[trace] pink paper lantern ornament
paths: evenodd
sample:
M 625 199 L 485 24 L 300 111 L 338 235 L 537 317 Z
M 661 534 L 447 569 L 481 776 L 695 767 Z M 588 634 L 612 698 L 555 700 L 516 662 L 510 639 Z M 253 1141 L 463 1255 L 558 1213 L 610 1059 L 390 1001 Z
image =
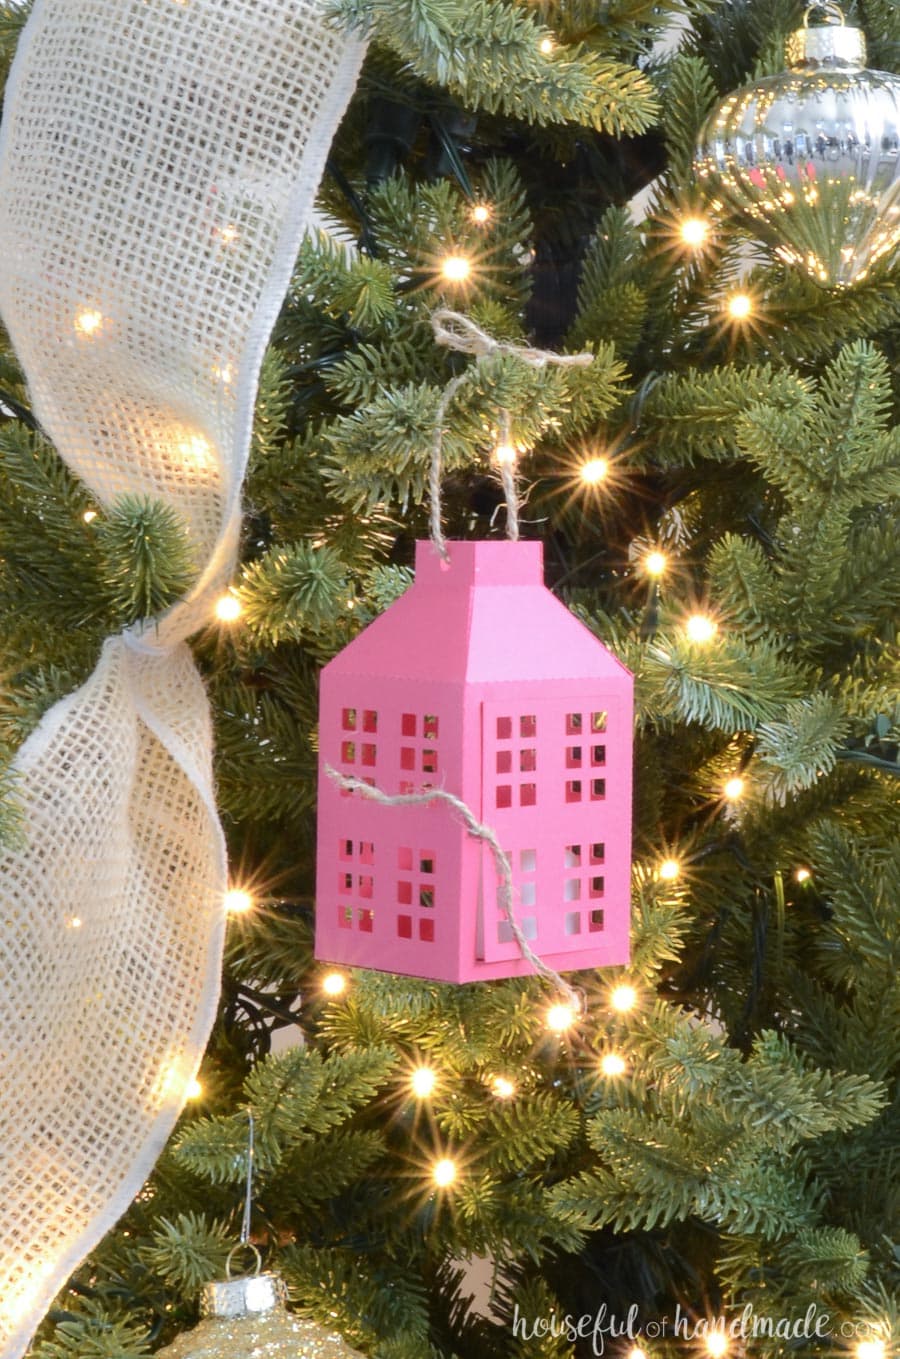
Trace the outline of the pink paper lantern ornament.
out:
M 442 799 L 401 806 L 384 805 L 338 785 L 326 770 L 370 784 L 389 796 L 441 789 L 460 799 L 497 836 L 511 864 L 514 916 L 531 949 L 549 969 L 563 971 L 626 963 L 629 955 L 633 676 L 543 585 L 542 546 L 539 542 L 452 542 L 447 562 L 429 541 L 417 544 L 415 584 L 325 667 L 321 675 L 316 955 L 321 960 L 450 982 L 466 982 L 535 973 L 509 926 L 494 858 Z

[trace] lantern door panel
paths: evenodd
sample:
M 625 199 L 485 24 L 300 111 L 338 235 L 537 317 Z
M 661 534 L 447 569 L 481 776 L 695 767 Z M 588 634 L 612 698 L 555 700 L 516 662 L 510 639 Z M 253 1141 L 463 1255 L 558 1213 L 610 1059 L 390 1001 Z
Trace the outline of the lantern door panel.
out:
M 578 967 L 577 954 L 595 954 L 610 934 L 627 936 L 629 912 L 632 719 L 631 705 L 621 694 L 607 693 L 600 684 L 589 691 L 553 698 L 516 696 L 516 701 L 490 700 L 482 703 L 482 821 L 493 827 L 512 865 L 515 918 L 533 950 L 541 957 L 572 955 L 572 967 Z M 522 956 L 499 902 L 499 883 L 488 851 L 483 854 L 476 955 L 486 961 L 514 960 Z

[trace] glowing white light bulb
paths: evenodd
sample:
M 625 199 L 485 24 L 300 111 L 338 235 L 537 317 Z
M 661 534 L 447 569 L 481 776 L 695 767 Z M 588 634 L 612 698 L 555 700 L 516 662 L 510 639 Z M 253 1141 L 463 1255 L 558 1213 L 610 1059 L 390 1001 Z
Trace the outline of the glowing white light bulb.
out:
M 575 1021 L 576 1017 L 575 1011 L 571 1005 L 563 1003 L 552 1005 L 548 1010 L 546 1016 L 547 1027 L 554 1032 L 561 1033 L 569 1029 Z
M 681 868 L 678 861 L 671 858 L 663 860 L 659 867 L 658 872 L 661 880 L 668 881 L 675 881 L 680 875 Z
M 638 1346 L 633 1346 L 628 1352 L 625 1359 L 647 1359 L 646 1352 Z
M 600 1062 L 600 1069 L 604 1075 L 612 1077 L 618 1076 L 624 1073 L 626 1069 L 626 1063 L 620 1054 L 613 1052 L 609 1052 L 603 1056 Z
M 87 509 L 82 516 L 84 524 L 90 524 L 98 517 L 98 511 L 93 509 Z
M 552 37 L 546 36 L 539 42 L 539 51 L 544 55 L 550 55 L 554 50 L 556 45 Z
M 186 1098 L 190 1100 L 200 1099 L 203 1094 L 203 1087 L 198 1079 L 194 1078 L 188 1084 L 186 1088 Z
M 663 575 L 667 566 L 667 558 L 661 551 L 652 551 L 645 556 L 643 563 L 644 569 L 647 574 L 653 577 L 657 578 Z
M 473 206 L 470 213 L 471 219 L 474 223 L 481 225 L 485 224 L 491 219 L 492 213 L 490 206 L 484 203 L 478 203 Z
M 457 1177 L 457 1168 L 455 1162 L 449 1158 L 441 1158 L 434 1163 L 431 1173 L 434 1184 L 440 1188 L 445 1188 L 454 1183 Z
M 517 451 L 510 443 L 501 443 L 495 447 L 493 454 L 494 460 L 501 466 L 505 465 L 508 466 L 515 465 L 517 458 Z
M 76 331 L 85 338 L 89 338 L 95 335 L 103 328 L 104 318 L 100 311 L 92 308 L 85 308 L 76 315 L 74 324 Z
M 708 1353 L 714 1359 L 719 1359 L 726 1354 L 728 1347 L 728 1339 L 723 1330 L 712 1330 L 705 1336 L 705 1346 Z
M 513 1097 L 516 1092 L 516 1087 L 514 1083 L 506 1077 L 502 1076 L 497 1076 L 493 1079 L 491 1088 L 495 1096 L 500 1099 L 508 1099 Z
M 637 1001 L 637 991 L 633 986 L 624 983 L 616 986 L 611 993 L 610 1002 L 613 1008 L 623 1013 L 632 1009 Z
M 857 1359 L 885 1359 L 886 1349 L 884 1342 L 876 1338 L 868 1338 L 859 1342 L 855 1348 Z
M 457 255 L 449 255 L 441 262 L 441 274 L 448 282 L 464 282 L 470 277 L 472 264 L 466 257 Z
M 431 1068 L 423 1066 L 415 1069 L 410 1077 L 410 1085 L 414 1095 L 418 1098 L 427 1098 L 434 1092 L 437 1082 L 436 1074 Z
M 688 618 L 685 628 L 689 640 L 696 643 L 704 643 L 710 641 L 715 635 L 717 631 L 717 623 L 707 615 L 695 614 Z
M 235 888 L 226 892 L 224 899 L 225 910 L 230 914 L 243 914 L 251 910 L 253 906 L 253 898 L 245 889 Z
M 744 780 L 738 776 L 734 776 L 725 783 L 723 790 L 725 798 L 731 801 L 736 801 L 740 799 L 744 792 L 745 786 Z
M 222 241 L 227 244 L 231 244 L 238 238 L 239 234 L 238 228 L 234 224 L 229 223 L 219 229 L 218 233 Z
M 177 450 L 183 460 L 199 468 L 212 468 L 215 464 L 215 457 L 213 449 L 209 441 L 201 434 L 194 432 L 180 438 L 177 442 Z
M 605 479 L 609 471 L 609 465 L 606 459 L 598 456 L 587 460 L 579 466 L 579 476 L 583 483 L 590 486 L 596 486 Z
M 337 997 L 344 993 L 347 987 L 347 979 L 345 975 L 339 972 L 330 972 L 322 979 L 322 989 L 324 993 L 330 997 Z
M 78 929 L 82 928 L 83 924 L 82 918 L 77 915 L 71 915 L 66 921 L 67 928 Z
M 708 238 L 710 229 L 707 221 L 698 217 L 688 217 L 680 224 L 679 233 L 683 243 L 693 248 L 701 247 Z
M 727 308 L 730 316 L 736 320 L 742 320 L 748 318 L 753 313 L 753 302 L 750 296 L 744 293 L 738 293 L 731 296 L 728 301 Z
M 230 592 L 220 596 L 215 605 L 215 616 L 221 622 L 228 623 L 236 621 L 241 615 L 243 610 L 240 600 L 237 596 Z

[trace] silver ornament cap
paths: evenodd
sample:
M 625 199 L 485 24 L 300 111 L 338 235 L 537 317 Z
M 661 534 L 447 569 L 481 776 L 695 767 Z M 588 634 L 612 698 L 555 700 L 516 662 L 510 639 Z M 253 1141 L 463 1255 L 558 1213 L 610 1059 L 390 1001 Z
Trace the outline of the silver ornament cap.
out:
M 843 14 L 838 5 L 829 3 L 810 7 L 805 14 L 803 27 L 795 31 L 788 39 L 785 53 L 788 66 L 792 69 L 842 68 L 847 69 L 860 69 L 866 66 L 867 54 L 866 38 L 862 30 L 846 25 Z M 809 27 L 810 14 L 817 8 L 825 12 L 832 21 L 822 26 Z
M 199 1305 L 201 1317 L 236 1319 L 284 1309 L 287 1299 L 287 1290 L 284 1282 L 278 1275 L 271 1273 L 261 1273 L 246 1277 L 209 1282 L 202 1288 Z
M 208 1283 L 203 1288 L 200 1300 L 201 1321 L 194 1329 L 177 1337 L 172 1344 L 159 1351 L 155 1359 L 364 1359 L 358 1352 L 349 1347 L 338 1332 L 328 1330 L 316 1322 L 290 1313 L 286 1308 L 287 1290 L 283 1280 L 277 1274 L 261 1272 L 261 1258 L 255 1246 L 246 1241 L 232 1250 L 226 1263 L 226 1279 Z M 233 1279 L 231 1267 L 233 1258 L 239 1250 L 249 1250 L 255 1258 L 255 1272 Z
M 737 213 L 755 236 L 775 249 L 777 255 L 828 288 L 842 288 L 863 280 L 876 262 L 893 254 L 900 246 L 900 76 L 864 68 L 866 53 L 862 31 L 846 25 L 840 7 L 830 2 L 808 7 L 803 26 L 787 42 L 787 71 L 727 96 L 712 110 L 701 131 L 695 165 L 699 179 L 709 193 L 713 210 L 726 207 Z M 825 16 L 824 26 L 810 26 L 809 19 L 820 10 Z

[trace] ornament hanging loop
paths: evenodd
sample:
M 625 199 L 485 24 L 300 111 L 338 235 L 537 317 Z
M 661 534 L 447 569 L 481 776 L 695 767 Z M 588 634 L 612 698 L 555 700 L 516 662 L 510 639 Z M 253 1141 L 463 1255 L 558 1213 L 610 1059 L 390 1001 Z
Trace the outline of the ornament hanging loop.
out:
M 804 13 L 803 20 L 803 29 L 808 29 L 810 16 L 817 11 L 823 11 L 827 17 L 827 22 L 831 24 L 838 24 L 843 28 L 846 22 L 844 13 L 840 6 L 832 0 L 816 0 L 816 2 L 808 5 Z
M 241 1278 L 256 1277 L 260 1275 L 262 1266 L 262 1257 L 257 1247 L 252 1243 L 242 1241 L 234 1246 L 228 1254 L 225 1267 L 227 1280 L 231 1280 L 237 1277 Z M 252 1275 L 245 1270 L 238 1276 L 233 1274 L 233 1258 L 240 1252 L 249 1252 L 253 1260 Z

